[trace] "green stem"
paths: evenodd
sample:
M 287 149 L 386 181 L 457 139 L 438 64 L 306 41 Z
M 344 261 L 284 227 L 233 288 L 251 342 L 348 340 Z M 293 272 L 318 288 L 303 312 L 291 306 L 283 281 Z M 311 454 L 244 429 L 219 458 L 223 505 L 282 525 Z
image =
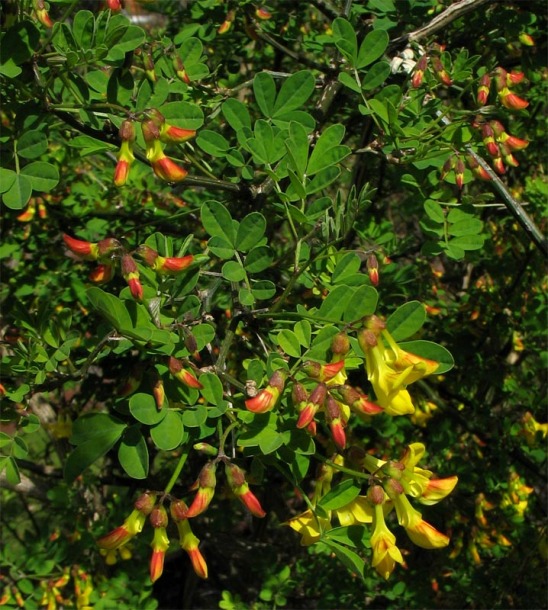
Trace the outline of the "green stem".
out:
M 164 495 L 169 494 L 173 488 L 185 464 L 189 454 L 189 449 L 185 446 L 181 455 L 178 463 L 169 481 L 164 490 Z

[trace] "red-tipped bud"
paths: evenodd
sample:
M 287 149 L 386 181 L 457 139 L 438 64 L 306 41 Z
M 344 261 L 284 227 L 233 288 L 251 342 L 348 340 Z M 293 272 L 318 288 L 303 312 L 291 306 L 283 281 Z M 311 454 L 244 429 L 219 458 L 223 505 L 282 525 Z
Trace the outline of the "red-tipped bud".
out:
M 463 161 L 459 158 L 457 161 L 455 169 L 455 178 L 456 184 L 459 189 L 462 189 L 463 185 L 465 166 Z
M 327 394 L 327 386 L 323 383 L 319 383 L 310 395 L 309 400 L 305 405 L 299 416 L 296 427 L 300 429 L 305 428 L 312 422 L 319 408 L 324 404 Z
M 498 92 L 498 94 L 502 105 L 511 110 L 516 110 L 516 111 L 524 109 L 529 105 L 529 102 L 520 97 L 513 93 L 506 87 Z
M 425 54 L 420 57 L 415 66 L 411 82 L 412 87 L 417 88 L 422 84 L 424 76 L 425 71 L 427 67 L 428 61 L 428 56 Z
M 495 135 L 491 126 L 487 123 L 482 126 L 482 134 L 483 142 L 488 152 L 492 157 L 496 157 L 500 155 L 500 152 L 498 146 L 495 141 Z
M 467 155 L 466 159 L 469 166 L 474 175 L 479 179 L 487 181 L 491 180 L 491 176 L 489 174 L 478 162 L 472 155 Z
M 54 24 L 50 17 L 45 4 L 44 0 L 33 0 L 33 7 L 36 15 L 39 21 L 43 25 L 48 28 L 52 28 Z
M 511 71 L 513 72 L 508 72 L 506 75 L 506 85 L 509 87 L 520 83 L 524 80 L 525 76 L 524 72 L 519 72 Z
M 170 356 L 168 363 L 168 367 L 171 374 L 182 383 L 188 387 L 192 388 L 199 389 L 203 388 L 203 386 L 196 377 L 193 373 L 183 367 L 183 363 L 176 358 Z
M 529 34 L 525 33 L 520 33 L 519 38 L 520 42 L 526 46 L 535 46 L 535 42 L 534 40 Z
M 368 396 L 359 392 L 350 386 L 345 385 L 337 389 L 337 394 L 341 396 L 343 402 L 352 408 L 352 410 L 361 415 L 374 415 L 383 412 L 383 408 L 373 402 L 368 400 Z
M 106 4 L 107 8 L 114 12 L 122 11 L 122 7 L 121 0 L 106 0 Z
M 34 217 L 36 213 L 36 202 L 34 198 L 29 201 L 29 203 L 26 210 L 18 216 L 17 215 L 17 220 L 21 222 L 30 222 Z
M 63 239 L 68 249 L 74 254 L 81 258 L 88 260 L 97 260 L 99 256 L 98 244 L 74 238 L 66 234 L 63 234 Z
M 173 500 L 170 505 L 170 513 L 174 521 L 181 521 L 186 519 L 186 514 L 188 511 L 188 507 L 183 500 Z
M 133 258 L 130 254 L 126 253 L 121 256 L 121 272 L 128 285 L 133 298 L 139 301 L 143 300 L 143 289 L 139 279 L 139 274 L 137 266 Z
M 312 361 L 308 361 L 303 364 L 302 369 L 309 377 L 323 381 L 327 381 L 332 379 L 344 369 L 344 360 L 339 360 L 339 361 L 326 364 L 322 364 Z
M 167 156 L 163 155 L 151 161 L 151 165 L 154 172 L 159 178 L 167 182 L 179 182 L 185 179 L 188 174 L 187 170 L 180 166 Z
M 158 122 L 156 115 L 154 118 L 150 118 L 141 122 L 141 127 L 144 139 L 148 147 L 152 145 L 160 139 L 160 127 L 158 124 Z M 147 148 L 147 157 L 149 156 L 149 152 Z
M 186 514 L 186 518 L 192 518 L 204 512 L 208 507 L 214 495 L 216 483 L 216 462 L 210 461 L 201 470 L 197 480 L 193 487 L 198 487 L 198 490 Z
M 506 134 L 501 137 L 501 141 L 511 152 L 523 150 L 528 146 L 529 142 L 512 135 Z
M 443 83 L 444 85 L 448 86 L 452 85 L 452 80 L 451 78 L 445 69 L 442 62 L 440 58 L 435 55 L 432 59 L 432 66 L 435 74 L 439 81 Z
M 272 13 L 265 8 L 261 7 L 256 10 L 255 14 L 258 19 L 263 20 L 267 20 L 271 19 L 272 15 Z
M 371 282 L 374 286 L 378 286 L 379 282 L 379 269 L 377 257 L 374 254 L 370 254 L 367 259 L 367 269 L 369 277 Z
M 504 165 L 503 161 L 501 157 L 497 157 L 493 159 L 493 166 L 495 170 L 498 174 L 502 175 L 506 173 L 506 169 Z
M 235 15 L 235 11 L 229 11 L 226 16 L 226 17 L 224 21 L 219 27 L 217 31 L 218 35 L 222 35 L 228 32 L 230 29 L 234 20 Z
M 479 106 L 483 106 L 487 103 L 489 96 L 490 91 L 491 79 L 488 74 L 484 74 L 480 79 L 477 94 L 477 102 Z
M 345 423 L 339 403 L 335 400 L 332 396 L 328 395 L 326 401 L 326 417 L 332 436 L 334 442 L 338 449 L 344 450 L 346 444 Z
M 185 142 L 191 139 L 196 136 L 196 131 L 182 128 L 178 127 L 165 123 L 161 130 L 161 137 L 162 141 L 166 142 L 181 143 Z
M 176 55 L 173 59 L 173 64 L 176 71 L 177 77 L 186 84 L 190 84 L 191 81 L 187 73 L 183 62 L 180 56 Z
M 206 579 L 208 576 L 208 570 L 207 565 L 198 547 L 199 545 L 199 540 L 193 533 L 187 519 L 175 521 L 179 532 L 180 544 L 183 549 L 188 554 L 195 572 L 200 578 Z
M 165 401 L 165 390 L 163 381 L 161 377 L 158 377 L 155 381 L 152 390 L 156 405 L 157 409 L 160 410 L 162 409 Z
M 153 58 L 150 49 L 147 49 L 143 54 L 143 62 L 145 73 L 150 82 L 155 83 L 157 79 L 155 71 L 155 67 Z
M 153 509 L 150 515 L 149 520 L 154 530 L 153 540 L 151 545 L 153 550 L 150 563 L 150 578 L 153 583 L 162 575 L 166 551 L 169 546 L 169 540 L 167 536 L 166 529 L 168 522 L 167 512 L 162 505 Z
M 261 518 L 265 516 L 266 514 L 255 495 L 249 490 L 249 487 L 245 479 L 245 472 L 236 465 L 231 463 L 225 463 L 225 472 L 229 485 L 234 493 L 238 498 L 254 516 Z
M 498 92 L 507 87 L 507 71 L 501 67 L 497 67 L 494 72 L 495 80 L 496 87 Z
M 163 528 L 167 527 L 168 521 L 168 516 L 166 510 L 163 506 L 155 506 L 152 510 L 149 516 L 149 522 L 153 528 Z

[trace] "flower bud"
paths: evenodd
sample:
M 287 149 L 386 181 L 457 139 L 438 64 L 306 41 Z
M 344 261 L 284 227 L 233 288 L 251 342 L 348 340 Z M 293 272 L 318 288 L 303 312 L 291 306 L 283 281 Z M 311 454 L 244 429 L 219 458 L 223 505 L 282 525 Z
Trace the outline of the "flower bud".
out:
M 149 516 L 149 522 L 153 528 L 163 528 L 167 527 L 168 521 L 168 516 L 166 511 L 163 506 L 155 506 L 152 510 Z
M 367 263 L 366 264 L 369 277 L 371 282 L 374 286 L 378 286 L 379 282 L 379 277 L 378 262 L 377 258 L 374 254 L 370 254 L 367 259 Z
M 424 76 L 427 67 L 428 61 L 428 56 L 425 54 L 423 54 L 416 63 L 411 81 L 411 86 L 414 88 L 418 88 L 422 84 Z
M 381 485 L 373 485 L 368 488 L 367 497 L 370 502 L 375 505 L 382 505 L 385 501 L 385 493 Z
M 255 396 L 246 400 L 245 403 L 247 409 L 252 412 L 257 413 L 264 413 L 271 410 L 276 404 L 284 388 L 287 374 L 279 368 L 272 375 L 266 388 L 262 390 Z
M 465 167 L 464 163 L 461 158 L 458 158 L 455 169 L 455 178 L 456 184 L 459 189 L 462 189 L 463 185 Z
M 331 350 L 334 355 L 340 356 L 344 356 L 349 352 L 350 348 L 350 342 L 348 336 L 345 332 L 341 332 L 333 337 L 331 344 Z
M 170 505 L 170 513 L 174 521 L 181 521 L 186 519 L 186 514 L 188 511 L 188 507 L 183 500 L 173 500 Z
M 488 152 L 492 157 L 496 157 L 500 154 L 498 145 L 495 142 L 495 134 L 493 129 L 490 124 L 485 123 L 482 127 L 482 134 L 483 142 Z
M 529 104 L 529 102 L 521 98 L 515 94 L 510 91 L 507 87 L 505 87 L 498 92 L 499 97 L 501 102 L 503 106 L 510 110 L 521 110 L 526 108 Z
M 131 255 L 127 253 L 124 253 L 121 259 L 121 272 L 129 287 L 132 296 L 135 300 L 142 301 L 143 299 L 143 289 L 139 278 L 139 274 L 136 263 Z
M 484 74 L 480 79 L 477 94 L 477 102 L 479 106 L 483 106 L 487 103 L 489 96 L 490 91 L 491 79 L 488 74 Z
M 150 515 L 155 505 L 156 501 L 157 494 L 150 492 L 145 492 L 136 500 L 134 504 L 134 508 L 146 516 Z
M 344 430 L 346 423 L 343 418 L 339 403 L 330 395 L 328 395 L 326 401 L 326 417 L 331 433 L 334 442 L 338 449 L 344 450 L 346 443 L 346 434 Z
M 444 85 L 448 86 L 452 85 L 452 80 L 451 78 L 445 69 L 441 60 L 438 56 L 432 56 L 432 65 L 435 74 L 439 81 L 443 83 Z
M 36 16 L 41 24 L 48 28 L 53 28 L 53 22 L 50 17 L 45 4 L 44 0 L 33 0 L 33 6 Z
M 520 33 L 519 38 L 520 42 L 526 46 L 535 46 L 535 42 L 534 40 L 529 34 L 525 33 Z
M 344 367 L 344 360 L 340 360 L 336 362 L 326 364 L 322 364 L 312 361 L 305 362 L 302 366 L 302 370 L 310 377 L 322 381 L 327 381 L 333 379 L 338 374 L 339 374 Z
M 182 383 L 188 387 L 192 388 L 199 389 L 203 388 L 203 386 L 192 372 L 184 368 L 182 362 L 176 358 L 170 356 L 168 362 L 168 367 L 171 374 Z
M 267 20 L 271 19 L 272 15 L 267 9 L 263 7 L 259 7 L 255 12 L 255 15 L 258 19 L 263 20 Z
M 264 518 L 266 514 L 255 495 L 251 492 L 245 478 L 245 472 L 233 463 L 227 462 L 225 465 L 225 472 L 229 485 L 236 496 L 253 515 L 259 518 Z
M 208 570 L 207 565 L 199 549 L 199 540 L 193 533 L 187 519 L 176 521 L 177 528 L 179 533 L 180 545 L 190 558 L 193 568 L 197 576 L 204 579 L 208 578 Z
M 166 529 L 168 522 L 168 517 L 165 507 L 161 506 L 154 509 L 150 516 L 150 522 L 154 529 L 154 533 L 153 540 L 151 544 L 153 550 L 150 562 L 150 576 L 152 583 L 159 579 L 163 572 L 164 561 L 166 552 L 169 545 L 169 540 L 167 536 Z
M 158 412 L 162 409 L 165 401 L 165 391 L 163 379 L 158 375 L 154 382 L 152 390 Z
M 183 61 L 179 55 L 175 55 L 173 59 L 173 64 L 176 71 L 176 75 L 180 80 L 189 85 L 191 81 L 186 71 Z
M 189 518 L 195 517 L 205 511 L 209 505 L 213 497 L 216 484 L 216 462 L 210 461 L 203 467 L 193 488 L 197 487 L 198 490 L 185 516 Z
M 308 401 L 308 394 L 305 387 L 299 382 L 293 384 L 291 395 L 293 404 L 296 406 L 301 403 Z
M 203 442 L 199 442 L 195 444 L 194 443 L 193 448 L 197 451 L 211 457 L 216 457 L 218 454 L 218 449 L 210 444 Z
M 313 420 L 319 408 L 324 404 L 327 394 L 327 386 L 323 383 L 319 383 L 310 395 L 309 400 L 300 413 L 296 426 L 299 429 L 306 428 Z

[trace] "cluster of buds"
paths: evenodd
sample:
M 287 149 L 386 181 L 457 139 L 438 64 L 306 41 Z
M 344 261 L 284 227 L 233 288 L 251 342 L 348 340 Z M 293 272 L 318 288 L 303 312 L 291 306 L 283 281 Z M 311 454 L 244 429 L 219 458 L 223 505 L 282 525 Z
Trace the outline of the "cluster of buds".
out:
M 143 301 L 144 296 L 138 266 L 132 254 L 128 252 L 116 238 L 107 238 L 95 243 L 78 239 L 63 233 L 63 240 L 69 251 L 81 260 L 96 261 L 99 265 L 90 273 L 89 278 L 93 283 L 100 284 L 106 283 L 113 278 L 117 265 L 119 264 L 121 274 L 128 285 L 133 298 L 138 301 Z M 192 265 L 201 263 L 207 258 L 202 255 L 188 255 L 181 257 L 164 257 L 148 246 L 140 245 L 133 254 L 142 258 L 144 264 L 160 275 L 181 273 Z
M 135 536 L 141 533 L 147 519 L 153 528 L 152 553 L 150 563 L 150 578 L 153 583 L 162 576 L 165 556 L 170 543 L 167 531 L 169 519 L 167 511 L 161 502 L 157 503 L 157 494 L 152 492 L 145 492 L 136 500 L 133 511 L 126 519 L 122 525 L 97 540 L 98 547 L 109 551 L 120 550 Z M 206 563 L 198 547 L 199 541 L 192 531 L 186 517 L 186 505 L 183 501 L 172 499 L 170 509 L 171 515 L 178 528 L 180 545 L 188 554 L 196 574 L 200 577 L 205 579 L 208 575 Z
M 27 208 L 16 218 L 20 222 L 28 222 L 32 221 L 37 213 L 38 213 L 39 218 L 43 220 L 47 218 L 48 215 L 47 210 L 45 203 L 44 198 L 38 196 L 30 198 Z
M 162 143 L 184 143 L 195 136 L 196 131 L 177 127 L 168 123 L 162 113 L 156 109 L 150 109 L 145 113 L 145 117 L 141 122 L 141 128 L 146 146 L 146 156 L 149 161 L 154 172 L 161 179 L 171 183 L 181 181 L 188 175 L 188 171 L 164 154 Z M 128 179 L 130 167 L 135 159 L 133 149 L 135 138 L 135 128 L 134 121 L 128 119 L 123 122 L 119 130 L 119 135 L 121 143 L 114 175 L 114 184 L 119 187 L 125 185 Z
M 464 182 L 464 178 L 465 164 L 463 160 L 460 155 L 456 154 L 450 156 L 444 164 L 442 168 L 441 175 L 441 179 L 444 180 L 450 173 L 454 173 L 455 182 L 458 188 L 462 189 Z
M 501 67 L 497 67 L 492 75 L 485 73 L 480 78 L 476 98 L 478 106 L 485 106 L 488 102 L 491 89 L 491 85 L 494 79 L 495 86 L 499 100 L 504 107 L 510 110 L 521 110 L 527 107 L 530 103 L 520 97 L 512 91 L 512 87 L 522 82 L 525 77 L 524 73 L 513 71 L 509 72 Z
M 332 361 L 326 364 L 314 361 L 305 361 L 297 372 L 304 377 L 292 383 L 291 400 L 297 415 L 296 428 L 307 430 L 312 436 L 316 435 L 317 427 L 316 415 L 322 412 L 333 442 L 338 449 L 343 450 L 347 443 L 345 429 L 352 412 L 360 417 L 367 417 L 383 412 L 392 415 L 412 414 L 415 410 L 406 386 L 436 371 L 439 363 L 402 350 L 386 329 L 384 322 L 377 315 L 365 318 L 364 327 L 358 334 L 358 341 L 365 354 L 367 375 L 377 398 L 373 401 L 362 391 L 346 384 L 345 359 L 350 349 L 350 340 L 345 332 L 338 333 L 333 339 L 331 347 Z M 253 413 L 264 413 L 274 409 L 282 394 L 288 374 L 282 370 L 277 370 L 271 377 L 267 386 L 255 395 L 245 401 L 246 408 Z M 313 384 L 311 392 L 306 389 Z
M 193 500 L 184 513 L 185 518 L 193 518 L 205 512 L 212 501 L 217 483 L 216 471 L 219 462 L 223 460 L 226 480 L 231 491 L 249 511 L 253 515 L 258 518 L 264 518 L 266 514 L 258 499 L 250 489 L 245 477 L 245 471 L 235 464 L 231 462 L 224 456 L 219 456 L 215 459 L 208 461 L 202 468 L 196 481 L 190 490 L 197 490 Z M 216 451 L 212 446 L 198 448 L 203 452 Z
M 442 84 L 446 86 L 451 86 L 453 82 L 451 77 L 445 68 L 441 58 L 441 54 L 445 48 L 444 46 L 436 45 L 431 53 L 424 52 L 420 57 L 414 66 L 413 73 L 411 80 L 411 86 L 414 88 L 418 88 L 422 85 L 426 71 L 430 68 L 435 78 Z
M 504 125 L 500 121 L 494 120 L 481 123 L 477 121 L 473 124 L 480 128 L 483 143 L 489 155 L 492 159 L 492 163 L 494 168 L 497 173 L 502 174 L 506 172 L 505 164 L 514 167 L 518 167 L 518 162 L 512 153 L 522 150 L 528 146 L 529 142 L 525 140 L 512 135 L 506 132 Z
M 367 494 L 358 496 L 346 505 L 331 511 L 323 511 L 322 516 L 316 515 L 312 509 L 290 520 L 287 524 L 302 536 L 301 543 L 307 545 L 319 540 L 322 533 L 330 529 L 334 515 L 343 526 L 359 523 L 372 524 L 371 545 L 373 555 L 371 564 L 384 579 L 388 578 L 394 569 L 396 563 L 405 564 L 402 554 L 396 543 L 396 537 L 387 526 L 385 518 L 394 509 L 398 522 L 402 526 L 413 543 L 422 548 L 431 549 L 443 548 L 449 544 L 449 538 L 423 519 L 422 513 L 413 507 L 409 498 L 413 498 L 423 505 L 434 505 L 452 492 L 457 483 L 457 476 L 440 479 L 434 477 L 431 471 L 416 466 L 426 450 L 423 444 L 413 443 L 406 450 L 403 456 L 397 461 L 382 461 L 357 448 L 348 454 L 349 466 L 360 468 L 371 475 Z M 311 503 L 313 507 L 330 489 L 337 467 L 345 465 L 345 459 L 337 455 L 332 461 L 333 466 L 323 465 Z

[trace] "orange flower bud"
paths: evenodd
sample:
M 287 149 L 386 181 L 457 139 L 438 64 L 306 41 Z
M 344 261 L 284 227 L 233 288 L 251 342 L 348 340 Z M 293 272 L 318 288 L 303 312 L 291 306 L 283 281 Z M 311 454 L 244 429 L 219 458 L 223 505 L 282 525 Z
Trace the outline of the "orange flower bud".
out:
M 488 74 L 484 74 L 480 79 L 477 94 L 477 101 L 478 105 L 483 106 L 487 103 L 490 91 L 491 79 Z
M 508 72 L 506 76 L 506 83 L 509 88 L 513 85 L 521 83 L 524 80 L 525 76 L 524 72 L 519 72 L 511 71 L 513 72 Z
M 230 29 L 234 20 L 235 15 L 235 11 L 229 11 L 226 16 L 226 17 L 224 21 L 219 27 L 217 31 L 218 35 L 222 35 L 228 32 Z
M 423 83 L 424 73 L 427 67 L 428 61 L 428 56 L 425 54 L 420 57 L 415 66 L 411 82 L 412 88 L 417 88 Z
M 506 170 L 502 159 L 500 156 L 493 159 L 493 166 L 495 170 L 498 174 L 502 175 L 506 173 Z
M 324 404 L 327 394 L 327 386 L 323 383 L 319 383 L 310 395 L 309 400 L 301 411 L 297 422 L 296 427 L 300 429 L 305 428 L 312 422 L 319 408 Z
M 266 8 L 262 7 L 261 7 L 256 10 L 255 14 L 257 18 L 263 20 L 267 20 L 271 19 L 272 15 Z
M 334 442 L 338 449 L 344 450 L 346 443 L 346 435 L 344 430 L 346 423 L 343 419 L 342 412 L 339 404 L 332 396 L 328 395 L 326 402 L 326 418 L 331 431 L 331 434 Z
M 184 257 L 163 257 L 158 254 L 158 252 L 146 245 L 140 245 L 136 253 L 142 257 L 146 265 L 160 273 L 173 274 L 178 273 L 186 269 L 194 262 L 195 258 L 193 255 L 188 255 Z
M 192 372 L 184 368 L 183 367 L 183 363 L 175 357 L 169 357 L 168 363 L 168 367 L 171 374 L 182 383 L 188 387 L 197 389 L 201 389 L 203 386 Z
M 130 289 L 130 293 L 135 300 L 142 301 L 143 299 L 143 289 L 139 279 L 139 274 L 136 263 L 131 255 L 125 252 L 121 258 L 121 269 L 122 275 L 126 281 Z
M 33 0 L 33 7 L 36 15 L 39 21 L 43 25 L 48 28 L 52 28 L 54 24 L 50 17 L 45 4 L 44 0 Z
M 370 254 L 367 259 L 367 268 L 369 276 L 371 282 L 374 286 L 378 286 L 379 282 L 379 278 L 378 261 L 374 254 Z
M 499 148 L 495 141 L 495 135 L 493 129 L 490 125 L 486 123 L 482 127 L 482 132 L 483 142 L 488 152 L 492 157 L 496 157 L 500 155 Z
M 114 12 L 122 11 L 122 7 L 121 0 L 106 0 L 106 4 L 107 8 Z
M 210 461 L 201 470 L 197 480 L 193 487 L 198 487 L 198 490 L 189 508 L 185 515 L 185 518 L 192 518 L 204 512 L 208 507 L 214 495 L 216 483 L 216 462 Z
M 266 514 L 255 495 L 251 492 L 245 478 L 245 472 L 236 465 L 228 462 L 225 465 L 225 472 L 229 485 L 236 496 L 248 509 L 253 515 L 259 518 L 263 518 Z
M 99 256 L 98 244 L 87 241 L 77 239 L 63 233 L 63 240 L 70 251 L 81 258 L 88 260 L 97 260 Z
M 175 55 L 173 59 L 173 63 L 176 73 L 177 77 L 186 84 L 190 84 L 191 81 L 185 69 L 183 61 L 179 55 Z
M 444 85 L 448 86 L 452 85 L 452 80 L 451 78 L 445 69 L 442 62 L 440 58 L 435 55 L 432 59 L 432 65 L 435 74 L 439 81 L 443 83 Z
M 154 384 L 152 389 L 157 409 L 161 410 L 164 404 L 165 400 L 165 390 L 163 381 L 161 377 L 158 377 Z
M 526 46 L 535 46 L 535 42 L 534 40 L 529 34 L 525 33 L 520 33 L 519 38 L 520 42 Z
M 34 217 L 36 213 L 36 201 L 33 197 L 29 202 L 29 203 L 25 211 L 16 217 L 19 222 L 30 222 Z
M 498 92 L 498 94 L 502 105 L 511 110 L 521 110 L 525 108 L 529 105 L 529 102 L 520 97 L 513 93 L 506 87 L 505 87 Z
M 458 189 L 462 189 L 463 185 L 464 175 L 465 166 L 463 160 L 459 158 L 457 161 L 455 171 L 455 178 Z
M 178 127 L 165 123 L 161 130 L 161 140 L 166 142 L 182 143 L 187 141 L 196 136 L 196 131 L 182 128 Z

